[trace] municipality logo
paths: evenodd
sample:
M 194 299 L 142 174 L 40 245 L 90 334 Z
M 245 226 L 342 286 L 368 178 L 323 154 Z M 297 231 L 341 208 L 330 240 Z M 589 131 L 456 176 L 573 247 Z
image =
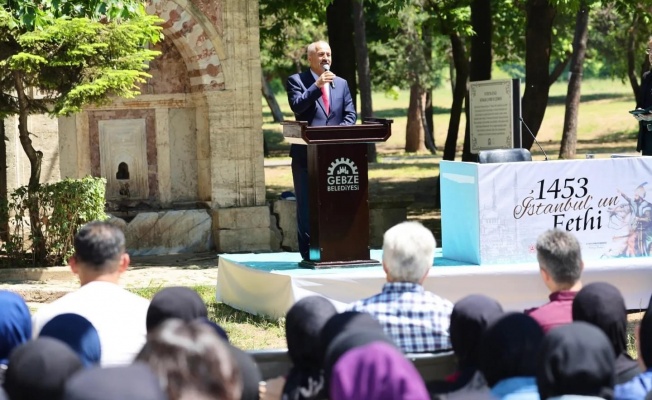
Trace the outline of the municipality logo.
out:
M 340 158 L 334 160 L 328 169 L 327 176 L 327 191 L 331 192 L 340 191 L 355 191 L 359 190 L 359 179 L 358 168 L 352 160 L 348 158 Z

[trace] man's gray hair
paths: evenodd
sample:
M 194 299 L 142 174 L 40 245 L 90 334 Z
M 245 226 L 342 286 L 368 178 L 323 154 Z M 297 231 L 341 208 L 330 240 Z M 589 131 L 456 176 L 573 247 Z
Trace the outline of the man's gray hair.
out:
M 431 231 L 418 222 L 403 222 L 387 230 L 384 235 L 383 250 L 383 262 L 388 273 L 393 280 L 399 282 L 407 282 L 418 283 L 430 268 L 433 264 L 436 241 Z
M 328 42 L 322 40 L 318 40 L 312 43 L 307 46 L 307 55 L 311 55 L 310 54 L 315 52 L 317 44 L 324 44 L 328 45 Z
M 582 260 L 580 244 L 575 236 L 568 232 L 557 229 L 553 229 L 545 232 L 539 236 L 536 243 L 537 257 L 541 267 L 545 269 L 550 275 L 554 282 L 558 284 L 575 284 L 580 278 L 582 270 Z

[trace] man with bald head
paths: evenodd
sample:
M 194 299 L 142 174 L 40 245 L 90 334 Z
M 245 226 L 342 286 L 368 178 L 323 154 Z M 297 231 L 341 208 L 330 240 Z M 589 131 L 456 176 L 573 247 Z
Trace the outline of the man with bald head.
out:
M 351 94 L 347 82 L 330 71 L 330 67 L 332 59 L 330 46 L 325 41 L 318 41 L 309 45 L 307 49 L 307 57 L 310 68 L 304 72 L 292 75 L 288 78 L 286 86 L 289 103 L 297 121 L 307 121 L 310 126 L 341 125 L 351 125 L 355 124 L 357 117 Z M 292 145 L 290 151 L 292 159 L 292 169 L 295 193 L 297 204 L 297 222 L 299 249 L 303 259 L 309 260 L 310 227 L 309 222 L 309 191 L 306 145 Z

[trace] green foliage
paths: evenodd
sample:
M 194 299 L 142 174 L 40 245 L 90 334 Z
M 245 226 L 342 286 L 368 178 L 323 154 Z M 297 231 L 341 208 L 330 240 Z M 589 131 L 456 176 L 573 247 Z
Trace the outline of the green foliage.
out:
M 25 86 L 37 89 L 44 98 L 31 101 L 27 113 L 48 112 L 55 115 L 66 115 L 79 111 L 86 104 L 102 104 L 114 96 L 130 98 L 140 93 L 136 83 L 142 83 L 149 75 L 144 72 L 148 63 L 160 53 L 147 49 L 148 43 L 156 43 L 160 36 L 159 18 L 143 14 L 124 21 L 101 22 L 83 18 L 55 18 L 45 15 L 39 30 L 23 32 L 15 28 L 6 42 L 15 41 L 17 52 L 0 61 L 0 81 L 6 94 L 15 89 L 14 72 L 20 73 Z M 18 104 L 9 95 L 6 101 L 0 100 L 0 111 L 5 115 L 19 113 Z M 7 25 L 8 13 L 0 11 L 0 26 L 3 20 Z
M 43 223 L 43 230 L 47 253 L 45 261 L 47 265 L 62 265 L 73 252 L 73 240 L 75 234 L 81 226 L 88 222 L 96 220 L 105 220 L 107 216 L 104 211 L 104 204 L 106 180 L 102 178 L 87 177 L 79 180 L 68 179 L 52 184 L 44 184 L 34 191 L 30 191 L 27 186 L 20 187 L 11 194 L 9 202 L 1 205 L 4 209 L 1 215 L 9 215 L 9 221 L 0 221 L 1 223 L 10 225 L 9 240 L 3 244 L 3 248 L 11 265 L 16 266 L 28 262 L 32 266 L 36 261 L 28 251 L 29 244 L 33 244 L 35 237 L 29 227 L 29 208 L 31 202 L 37 202 L 39 209 L 38 219 Z
M 99 20 L 110 21 L 131 18 L 136 15 L 144 15 L 145 11 L 143 1 L 135 0 L 110 0 L 106 1 L 94 0 L 81 1 L 77 0 L 0 0 L 0 7 L 10 12 L 16 23 L 28 30 L 33 30 L 47 23 L 48 18 L 60 18 L 65 17 L 80 18 L 84 17 Z
M 300 70 L 305 63 L 305 51 L 308 44 L 317 40 L 327 40 L 326 15 L 326 8 L 333 0 L 259 0 L 261 62 L 264 72 L 268 76 L 272 75 L 281 77 L 284 82 L 285 77 Z

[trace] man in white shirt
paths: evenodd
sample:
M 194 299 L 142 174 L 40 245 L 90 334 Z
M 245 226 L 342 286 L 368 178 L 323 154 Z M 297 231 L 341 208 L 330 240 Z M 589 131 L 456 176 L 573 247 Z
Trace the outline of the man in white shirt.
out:
M 146 341 L 146 317 L 149 301 L 125 290 L 118 285 L 121 274 L 126 271 L 131 260 L 125 251 L 125 236 L 119 228 L 104 222 L 91 222 L 80 229 L 74 240 L 75 254 L 68 260 L 72 271 L 80 278 L 81 288 L 41 308 L 33 317 L 33 334 L 36 338 L 45 324 L 51 319 L 60 314 L 71 313 L 81 315 L 91 322 L 99 334 L 101 345 L 101 366 L 130 364 Z

